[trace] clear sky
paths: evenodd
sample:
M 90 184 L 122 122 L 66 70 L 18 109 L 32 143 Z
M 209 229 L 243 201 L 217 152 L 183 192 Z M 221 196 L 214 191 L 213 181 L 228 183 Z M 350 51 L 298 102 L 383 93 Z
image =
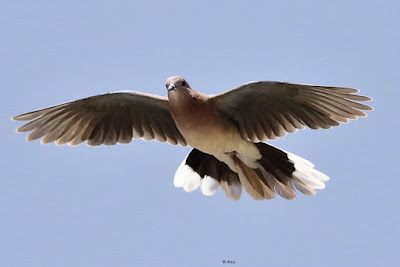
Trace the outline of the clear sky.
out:
M 223 266 L 223 260 L 233 260 L 237 266 L 399 266 L 400 219 L 398 190 L 400 186 L 399 157 L 399 116 L 396 110 L 400 95 L 398 82 L 400 70 L 400 1 L 139 1 L 26 1 L 3 1 L 0 5 L 0 102 L 1 144 L 0 157 L 0 266 Z M 213 197 L 203 196 L 198 190 L 190 194 L 173 187 L 173 176 L 179 164 L 189 151 L 189 147 L 176 147 L 163 143 L 135 140 L 128 145 L 105 147 L 41 145 L 38 141 L 26 143 L 24 139 L 26 135 L 13 132 L 21 123 L 10 121 L 13 115 L 97 94 L 121 90 L 135 90 L 166 96 L 165 79 L 172 75 L 183 75 L 194 88 L 204 93 L 215 94 L 252 80 L 272 80 L 360 88 L 362 94 L 375 98 L 370 104 L 376 109 L 366 117 L 330 130 L 303 130 L 271 143 L 308 159 L 331 178 L 326 188 L 312 197 L 301 196 L 290 201 L 279 198 L 269 201 L 257 202 L 244 193 L 240 202 L 230 201 L 220 189 Z

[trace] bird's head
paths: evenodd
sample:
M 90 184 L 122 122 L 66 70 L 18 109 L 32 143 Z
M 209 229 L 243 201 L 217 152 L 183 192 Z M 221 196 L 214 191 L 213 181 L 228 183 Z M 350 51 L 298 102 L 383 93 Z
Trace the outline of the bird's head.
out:
M 190 86 L 183 77 L 179 76 L 172 76 L 168 78 L 166 82 L 166 87 L 169 93 L 173 91 L 182 92 L 187 91 L 190 87 Z

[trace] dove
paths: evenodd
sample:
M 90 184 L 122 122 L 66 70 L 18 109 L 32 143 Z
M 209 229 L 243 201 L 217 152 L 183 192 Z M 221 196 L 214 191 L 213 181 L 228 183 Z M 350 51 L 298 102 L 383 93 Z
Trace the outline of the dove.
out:
M 242 194 L 242 187 L 255 200 L 273 199 L 277 194 L 286 199 L 295 199 L 297 190 L 306 195 L 316 195 L 316 190 L 323 189 L 329 177 L 316 169 L 310 161 L 266 143 L 266 142 L 307 127 L 314 129 L 327 129 L 367 115 L 361 110 L 373 110 L 373 108 L 360 102 L 372 100 L 368 97 L 356 94 L 359 90 L 351 88 L 319 86 L 269 81 L 249 82 L 217 95 L 207 95 L 194 90 L 182 76 L 172 76 L 167 79 L 166 86 L 168 97 L 164 97 L 135 91 L 121 91 L 98 95 L 51 107 L 15 116 L 12 120 L 29 121 L 18 128 L 17 132 L 33 131 L 25 138 L 29 141 L 41 138 L 41 143 L 46 144 L 53 142 L 58 145 L 67 144 L 74 147 L 86 141 L 89 146 L 124 144 L 129 143 L 134 139 L 155 140 L 176 145 L 189 146 L 193 148 L 177 169 L 173 182 L 175 187 L 181 187 L 187 192 L 191 192 L 199 188 L 204 195 L 212 196 L 220 186 L 230 200 L 239 200 Z

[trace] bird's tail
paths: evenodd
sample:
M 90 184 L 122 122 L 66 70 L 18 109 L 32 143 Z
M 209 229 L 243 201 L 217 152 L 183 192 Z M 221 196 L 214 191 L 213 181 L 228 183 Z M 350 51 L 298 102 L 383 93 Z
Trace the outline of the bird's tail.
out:
M 325 186 L 324 182 L 330 180 L 326 175 L 314 169 L 314 165 L 310 162 L 296 155 L 284 151 L 264 143 L 255 143 L 262 156 L 258 161 L 258 168 L 251 168 L 248 166 L 234 154 L 231 155 L 236 165 L 237 173 L 231 170 L 225 163 L 221 162 L 211 155 L 202 152 L 194 148 L 180 165 L 174 178 L 174 185 L 177 187 L 183 187 L 184 191 L 190 192 L 200 187 L 204 195 L 213 195 L 220 185 L 229 198 L 233 200 L 237 200 L 241 197 L 242 187 L 256 200 L 273 199 L 276 193 L 287 199 L 294 199 L 296 196 L 295 189 L 307 195 L 313 195 L 316 193 L 315 189 L 323 189 Z

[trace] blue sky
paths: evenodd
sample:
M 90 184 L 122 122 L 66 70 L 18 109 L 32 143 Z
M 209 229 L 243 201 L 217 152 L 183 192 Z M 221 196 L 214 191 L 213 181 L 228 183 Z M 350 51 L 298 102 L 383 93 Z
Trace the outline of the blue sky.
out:
M 0 76 L 1 138 L 3 142 L 0 154 L 0 266 L 222 266 L 224 260 L 233 260 L 237 266 L 393 266 L 399 263 L 398 251 L 400 234 L 398 150 L 399 117 L 394 109 L 400 96 L 398 80 L 400 66 L 399 3 L 394 1 L 100 1 L 9 1 L 0 3 Z M 172 75 L 183 75 L 192 87 L 204 93 L 215 94 L 251 80 L 272 80 L 360 88 L 362 94 L 375 98 L 371 105 L 376 109 L 366 117 L 330 130 L 303 130 L 272 142 L 276 146 L 308 159 L 331 178 L 326 188 L 312 197 L 301 196 L 291 201 L 280 199 L 258 202 L 244 194 L 239 202 L 230 202 L 220 188 L 214 197 L 205 197 L 198 191 L 189 194 L 173 186 L 173 175 L 190 148 L 137 140 L 127 145 L 105 147 L 41 145 L 38 141 L 26 143 L 23 135 L 13 132 L 21 123 L 10 121 L 13 115 L 97 94 L 121 90 L 135 90 L 166 96 L 165 79 Z

